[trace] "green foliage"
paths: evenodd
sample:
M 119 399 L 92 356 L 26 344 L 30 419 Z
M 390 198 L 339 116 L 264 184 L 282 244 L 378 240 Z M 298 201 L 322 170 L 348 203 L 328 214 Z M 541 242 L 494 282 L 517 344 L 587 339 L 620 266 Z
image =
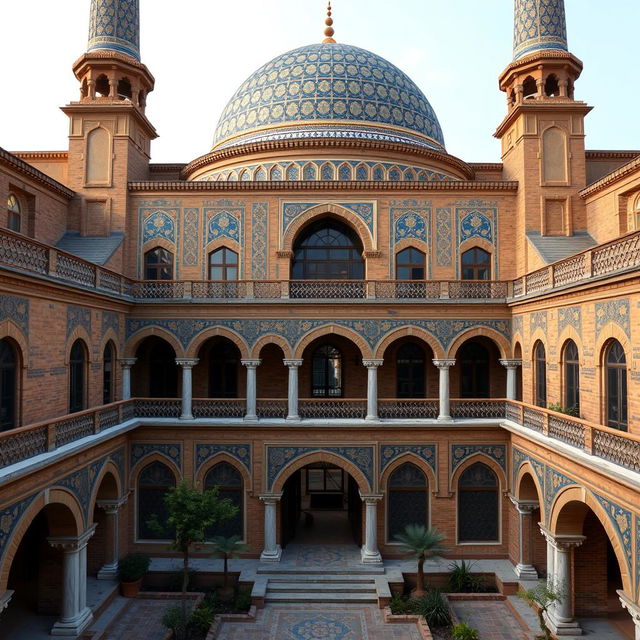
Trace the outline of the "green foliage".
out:
M 452 632 L 453 640 L 479 640 L 479 633 L 476 629 L 469 627 L 466 623 L 462 622 L 452 627 Z
M 213 547 L 213 557 L 218 557 L 230 559 L 238 557 L 238 554 L 244 551 L 248 548 L 246 544 L 240 542 L 241 538 L 237 535 L 229 537 L 217 536 L 211 539 Z
M 579 409 L 575 405 L 571 407 L 565 407 L 560 403 L 549 403 L 546 407 L 550 410 L 558 413 L 562 413 L 574 417 L 579 417 Z
M 182 607 L 175 605 L 168 608 L 164 614 L 162 620 L 162 624 L 167 628 L 173 632 L 173 636 L 175 640 L 187 640 L 187 621 L 183 611 Z
M 482 592 L 487 588 L 483 577 L 472 574 L 474 563 L 463 560 L 459 563 L 453 562 L 449 564 L 448 592 L 453 593 L 477 593 Z
M 552 636 L 550 631 L 546 624 L 544 615 L 552 604 L 557 603 L 561 603 L 565 597 L 562 589 L 551 584 L 544 580 L 542 580 L 533 588 L 526 590 L 522 589 L 518 591 L 517 596 L 531 606 L 533 605 L 537 610 L 539 626 L 543 634 L 541 637 L 545 640 L 551 640 Z
M 251 595 L 250 591 L 244 590 L 239 592 L 235 599 L 234 605 L 236 611 L 241 612 L 246 612 L 250 610 L 251 604 Z
M 397 615 L 405 615 L 415 613 L 415 599 L 410 599 L 409 596 L 405 596 L 401 594 L 394 594 L 389 604 L 392 614 Z
M 402 544 L 402 551 L 408 556 L 415 557 L 417 560 L 436 557 L 449 550 L 440 545 L 446 537 L 434 528 L 428 529 L 423 525 L 410 524 L 405 527 L 405 532 L 397 535 L 395 539 Z
M 191 613 L 187 624 L 190 636 L 202 636 L 206 635 L 213 622 L 216 612 L 213 607 L 210 606 L 203 603 Z
M 174 640 L 193 640 L 204 637 L 207 633 L 213 622 L 216 611 L 214 607 L 205 601 L 191 613 L 187 614 L 181 606 L 175 605 L 168 608 L 162 618 L 162 624 L 173 632 L 173 636 Z
M 423 596 L 417 599 L 415 606 L 415 611 L 426 620 L 429 626 L 438 627 L 442 627 L 449 626 L 451 622 L 451 616 L 448 604 L 441 589 L 432 589 Z
M 147 572 L 151 562 L 150 558 L 142 554 L 136 553 L 130 553 L 119 561 L 118 568 L 118 574 L 121 582 L 134 582 L 142 578 Z

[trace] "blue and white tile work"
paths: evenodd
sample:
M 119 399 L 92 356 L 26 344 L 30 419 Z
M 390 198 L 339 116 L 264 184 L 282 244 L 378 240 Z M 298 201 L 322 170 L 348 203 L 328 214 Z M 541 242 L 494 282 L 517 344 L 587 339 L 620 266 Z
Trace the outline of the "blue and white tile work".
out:
M 182 443 L 145 443 L 135 442 L 130 444 L 130 468 L 133 469 L 137 463 L 146 457 L 154 454 L 158 454 L 173 462 L 178 470 L 182 470 Z
M 268 231 L 269 225 L 268 212 L 269 208 L 267 203 L 253 203 L 252 207 L 251 230 L 251 247 L 252 255 L 251 266 L 252 270 L 251 277 L 255 280 L 264 280 L 268 279 Z
M 514 40 L 513 51 L 514 60 L 537 51 L 552 49 L 564 51 L 568 51 L 564 0 L 515 0 Z
M 182 223 L 182 233 L 180 237 L 182 245 L 182 262 L 183 266 L 194 266 L 198 264 L 198 258 L 200 242 L 200 210 L 197 208 L 185 208 Z
M 71 305 L 67 306 L 67 337 L 69 337 L 76 327 L 80 326 L 84 328 L 89 336 L 91 335 L 92 323 L 91 310 L 87 308 Z
M 436 215 L 436 262 L 437 266 L 451 266 L 452 260 L 452 210 L 448 207 L 437 208 Z
M 220 211 L 216 209 L 205 209 L 205 213 L 207 221 L 207 243 L 223 238 L 229 239 L 237 243 L 240 242 L 240 221 L 235 212 L 224 210 Z M 242 208 L 241 214 L 245 211 Z
M 431 275 L 431 253 L 430 249 L 431 243 L 431 224 L 432 210 L 430 201 L 404 200 L 406 201 L 390 201 L 390 228 L 391 256 L 395 255 L 395 246 L 407 239 L 411 245 L 415 246 L 425 253 L 425 278 L 429 279 Z M 395 258 L 389 260 L 389 278 L 395 278 Z
M 252 141 L 312 137 L 338 137 L 383 139 L 444 151 L 444 141 L 440 124 L 426 97 L 407 75 L 390 63 L 377 55 L 358 47 L 338 43 L 308 45 L 280 55 L 261 67 L 242 84 L 224 109 L 215 132 L 213 148 L 219 149 Z
M 476 444 L 472 445 L 458 444 L 452 444 L 450 460 L 451 468 L 451 476 L 459 466 L 466 460 L 474 455 L 479 454 L 486 456 L 498 463 L 502 469 L 506 472 L 507 465 L 506 454 L 506 445 L 498 444 Z
M 576 332 L 581 336 L 582 328 L 582 321 L 581 306 L 574 306 L 570 307 L 558 308 L 558 335 L 561 335 L 565 328 L 570 327 L 576 330 Z
M 392 462 L 398 458 L 406 454 L 412 454 L 425 462 L 432 470 L 436 475 L 436 465 L 437 445 L 432 444 L 426 445 L 381 445 L 380 450 L 380 473 Z
M 167 211 L 159 209 L 146 213 L 143 222 L 143 243 L 157 238 L 161 238 L 171 243 L 175 243 L 176 235 L 176 226 L 177 210 L 173 209 Z
M 322 204 L 335 204 L 356 214 L 368 228 L 373 239 L 374 236 L 377 210 L 377 205 L 376 201 L 357 202 L 328 202 L 283 202 L 281 205 L 281 225 L 282 235 L 284 235 L 291 223 L 297 218 L 306 212 L 315 207 Z
M 628 299 L 614 300 L 596 303 L 595 308 L 595 315 L 596 335 L 598 335 L 608 323 L 613 323 L 621 327 L 628 337 L 630 337 L 630 304 Z
M 633 562 L 633 554 L 632 550 L 633 544 L 633 531 L 632 529 L 633 517 L 630 511 L 595 493 L 592 493 L 605 512 L 610 522 L 618 536 L 622 547 L 624 551 L 628 569 L 631 570 Z
M 29 331 L 29 300 L 25 298 L 9 295 L 0 295 L 0 321 L 9 320 L 15 323 L 27 337 Z
M 130 56 L 140 62 L 139 39 L 139 0 L 91 0 L 89 33 L 88 40 L 87 52 L 108 50 Z
M 224 453 L 236 459 L 245 466 L 249 473 L 251 469 L 251 444 L 247 443 L 239 444 L 233 444 L 229 443 L 221 444 L 205 444 L 195 443 L 196 473 L 201 467 L 201 466 L 219 454 Z
M 456 243 L 456 277 L 460 277 L 460 246 L 465 244 L 464 250 L 471 249 L 475 241 L 480 241 L 479 246 L 486 249 L 485 243 L 492 246 L 488 248 L 492 255 L 492 279 L 499 279 L 498 222 L 498 208 L 496 202 L 471 201 L 460 201 L 455 203 Z

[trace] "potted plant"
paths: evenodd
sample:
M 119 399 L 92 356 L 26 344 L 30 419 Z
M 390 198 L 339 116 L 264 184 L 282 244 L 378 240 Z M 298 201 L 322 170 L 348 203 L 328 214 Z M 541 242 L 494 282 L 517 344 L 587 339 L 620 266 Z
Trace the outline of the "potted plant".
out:
M 130 553 L 119 561 L 118 570 L 118 574 L 121 585 L 121 592 L 124 597 L 136 597 L 140 589 L 143 577 L 147 572 L 151 562 L 150 558 L 142 554 L 136 553 Z
M 234 594 L 233 586 L 229 586 L 228 563 L 228 559 L 238 557 L 238 554 L 247 549 L 247 545 L 240 542 L 240 536 L 235 535 L 228 538 L 221 536 L 217 536 L 212 539 L 213 547 L 214 551 L 213 556 L 223 558 L 224 562 L 224 570 L 223 587 L 217 591 L 222 600 L 227 601 L 231 600 Z

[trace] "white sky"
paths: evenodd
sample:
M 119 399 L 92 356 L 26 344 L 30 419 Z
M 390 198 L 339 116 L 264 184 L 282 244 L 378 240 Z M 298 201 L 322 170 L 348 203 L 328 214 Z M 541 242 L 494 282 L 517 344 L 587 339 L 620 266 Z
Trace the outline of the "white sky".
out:
M 152 145 L 152 162 L 187 162 L 209 150 L 218 118 L 229 98 L 248 75 L 277 54 L 322 39 L 326 2 L 320 0 L 141 0 L 141 57 L 156 78 L 156 89 L 148 98 L 147 114 L 161 136 Z M 492 135 L 505 113 L 507 100 L 497 86 L 497 76 L 511 60 L 513 0 L 333 0 L 336 39 L 380 54 L 404 70 L 426 94 L 440 119 L 448 152 L 467 161 L 499 161 L 499 145 Z M 67 148 L 67 120 L 58 107 L 78 98 L 79 87 L 71 71 L 72 62 L 86 50 L 90 0 L 0 0 L 0 84 L 4 98 L 0 112 L 0 146 L 10 150 L 59 150 Z M 640 103 L 638 28 L 640 21 L 640 0 L 566 0 L 570 51 L 583 60 L 586 68 L 576 86 L 576 96 L 596 108 L 587 118 L 587 149 L 640 149 L 639 107 Z

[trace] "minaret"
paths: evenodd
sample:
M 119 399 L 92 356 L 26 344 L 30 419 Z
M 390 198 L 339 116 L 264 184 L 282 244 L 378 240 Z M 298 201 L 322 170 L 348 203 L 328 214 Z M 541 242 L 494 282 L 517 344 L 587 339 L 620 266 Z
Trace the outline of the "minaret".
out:
M 126 230 L 127 182 L 133 180 L 144 180 L 148 178 L 151 140 L 157 137 L 156 131 L 144 114 L 147 97 L 154 87 L 154 77 L 140 60 L 139 41 L 140 28 L 139 11 L 139 0 L 91 0 L 89 34 L 87 50 L 73 65 L 73 71 L 80 84 L 80 99 L 65 106 L 62 110 L 70 117 L 69 168 L 69 186 L 83 196 L 76 219 L 71 221 L 71 227 L 88 236 L 105 236 Z
M 499 88 L 507 94 L 507 114 L 494 135 L 502 140 L 502 155 L 505 179 L 518 180 L 519 186 L 516 222 L 517 236 L 520 249 L 517 269 L 520 274 L 545 263 L 528 242 L 527 236 L 571 236 L 586 229 L 585 208 L 577 192 L 586 185 L 584 138 L 584 118 L 591 108 L 574 98 L 575 83 L 583 68 L 582 62 L 568 51 L 564 0 L 515 0 L 513 60 L 499 77 Z

